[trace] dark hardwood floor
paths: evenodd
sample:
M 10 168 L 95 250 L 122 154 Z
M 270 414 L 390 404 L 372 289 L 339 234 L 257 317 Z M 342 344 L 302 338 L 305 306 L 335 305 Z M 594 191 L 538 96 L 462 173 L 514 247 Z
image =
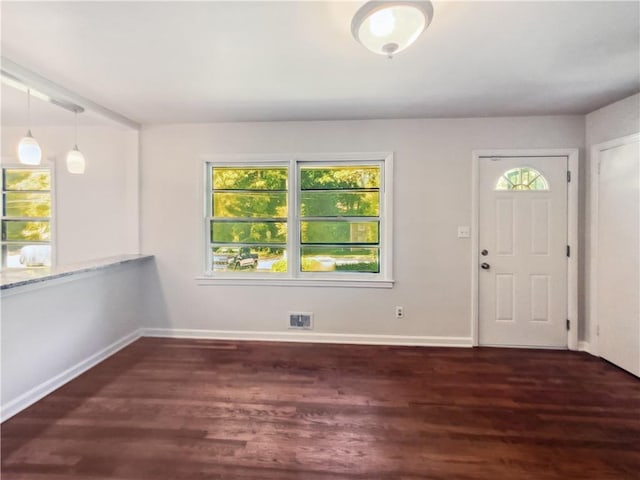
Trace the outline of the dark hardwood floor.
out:
M 428 348 L 178 340 L 143 338 L 1 425 L 2 480 L 119 479 L 321 480 L 362 479 L 416 480 L 421 479 L 640 479 L 640 380 L 599 359 L 581 353 L 533 350 Z

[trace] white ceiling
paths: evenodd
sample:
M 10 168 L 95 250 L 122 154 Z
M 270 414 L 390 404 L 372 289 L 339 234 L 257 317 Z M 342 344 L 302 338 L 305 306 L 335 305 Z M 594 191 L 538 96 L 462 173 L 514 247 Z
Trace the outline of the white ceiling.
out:
M 352 38 L 349 25 L 353 14 L 363 2 L 318 1 L 150 2 L 2 2 L 2 55 L 82 96 L 143 124 L 185 122 L 484 116 L 563 114 L 584 114 L 640 90 L 640 2 L 434 2 L 434 22 L 416 44 L 391 60 L 368 51 Z M 24 104 L 14 112 L 13 102 L 2 102 L 3 123 L 24 117 Z

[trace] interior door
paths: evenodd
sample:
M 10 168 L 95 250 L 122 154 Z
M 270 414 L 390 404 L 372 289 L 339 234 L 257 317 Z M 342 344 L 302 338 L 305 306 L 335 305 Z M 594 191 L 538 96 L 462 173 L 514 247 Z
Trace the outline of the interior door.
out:
M 598 348 L 600 356 L 640 377 L 640 169 L 640 149 L 637 141 L 600 152 L 599 161 L 597 208 L 597 256 L 596 260 L 597 308 L 596 316 L 599 326 Z
M 479 293 L 479 344 L 484 345 L 566 348 L 568 340 L 566 327 L 567 311 L 567 179 L 568 157 L 501 157 L 497 158 L 480 158 L 479 173 Z

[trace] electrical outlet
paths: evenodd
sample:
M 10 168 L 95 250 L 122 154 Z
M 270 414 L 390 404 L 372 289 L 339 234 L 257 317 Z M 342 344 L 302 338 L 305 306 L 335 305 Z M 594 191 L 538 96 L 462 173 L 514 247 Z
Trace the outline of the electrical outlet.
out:
M 398 319 L 404 318 L 404 308 L 401 306 L 396 306 L 395 309 L 395 317 Z

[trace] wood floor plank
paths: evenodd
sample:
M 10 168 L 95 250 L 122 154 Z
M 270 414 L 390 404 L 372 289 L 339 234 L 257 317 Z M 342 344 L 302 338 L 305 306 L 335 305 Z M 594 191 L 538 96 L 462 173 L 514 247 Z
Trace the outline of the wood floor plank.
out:
M 472 349 L 331 345 L 143 338 L 4 423 L 1 430 L 2 480 L 145 480 L 150 479 L 299 480 L 550 479 L 640 479 L 640 380 L 599 359 L 577 352 L 478 348 Z

